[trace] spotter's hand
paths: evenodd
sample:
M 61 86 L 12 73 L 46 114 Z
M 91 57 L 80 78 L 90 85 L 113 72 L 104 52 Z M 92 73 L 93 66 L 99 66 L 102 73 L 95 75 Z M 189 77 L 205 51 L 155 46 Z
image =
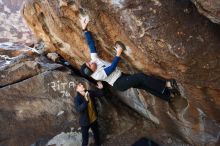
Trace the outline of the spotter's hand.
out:
M 96 87 L 99 89 L 102 89 L 103 87 L 103 85 L 101 81 L 99 81 L 98 80 L 97 85 Z

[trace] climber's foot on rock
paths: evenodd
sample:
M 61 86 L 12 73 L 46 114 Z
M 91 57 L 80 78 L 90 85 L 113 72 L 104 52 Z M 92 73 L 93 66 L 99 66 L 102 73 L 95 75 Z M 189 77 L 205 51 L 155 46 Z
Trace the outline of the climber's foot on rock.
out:
M 171 79 L 166 82 L 166 86 L 172 93 L 180 96 L 181 95 L 180 92 L 178 85 L 175 79 Z
M 86 30 L 88 24 L 90 20 L 88 15 L 82 14 L 80 14 L 80 21 L 82 29 L 82 30 Z

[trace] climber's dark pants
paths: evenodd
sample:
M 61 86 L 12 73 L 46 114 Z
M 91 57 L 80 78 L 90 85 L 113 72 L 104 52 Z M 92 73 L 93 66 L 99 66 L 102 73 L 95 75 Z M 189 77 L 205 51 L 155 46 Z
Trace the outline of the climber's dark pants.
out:
M 96 120 L 95 122 L 94 122 L 88 126 L 81 126 L 82 138 L 82 146 L 87 146 L 88 144 L 89 133 L 89 129 L 90 127 L 92 131 L 94 136 L 95 142 L 95 146 L 100 146 L 100 142 L 99 135 L 98 124 Z
M 133 87 L 134 88 L 143 89 L 148 92 L 163 99 L 164 100 L 169 101 L 170 99 L 170 92 L 167 88 L 166 85 L 166 81 L 152 76 L 147 75 L 143 73 L 138 73 L 132 75 L 122 74 L 116 81 L 113 86 L 116 89 L 122 91 L 124 91 L 128 89 Z

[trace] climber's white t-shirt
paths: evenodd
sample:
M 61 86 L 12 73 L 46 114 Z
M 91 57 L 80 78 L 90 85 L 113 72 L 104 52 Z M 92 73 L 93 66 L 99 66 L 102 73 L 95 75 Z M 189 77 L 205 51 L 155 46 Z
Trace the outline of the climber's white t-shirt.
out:
M 104 68 L 105 68 L 111 65 L 112 64 L 103 60 L 98 57 L 97 53 L 91 53 L 91 61 L 92 63 L 96 63 L 97 67 L 96 71 L 91 75 L 92 78 L 98 81 L 104 81 L 108 82 L 112 87 L 115 82 L 121 75 L 122 74 L 120 70 L 116 67 L 116 68 L 108 77 L 104 70 Z

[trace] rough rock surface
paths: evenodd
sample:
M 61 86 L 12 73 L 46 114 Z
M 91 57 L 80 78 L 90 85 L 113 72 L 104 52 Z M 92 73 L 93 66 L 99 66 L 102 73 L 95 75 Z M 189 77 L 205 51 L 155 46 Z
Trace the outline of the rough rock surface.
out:
M 22 12 L 32 31 L 47 44 L 48 48 L 53 48 L 66 59 L 75 67 L 79 68 L 80 64 L 89 59 L 89 55 L 88 48 L 83 38 L 79 22 L 79 14 L 83 12 L 90 16 L 91 21 L 88 28 L 93 32 L 98 52 L 102 58 L 111 61 L 114 54 L 112 47 L 115 41 L 120 40 L 126 44 L 127 48 L 120 64 L 121 69 L 125 72 L 130 73 L 139 71 L 167 78 L 176 78 L 179 82 L 181 88 L 181 92 L 183 97 L 174 102 L 174 104 L 169 104 L 140 90 L 136 91 L 129 91 L 122 93 L 118 93 L 123 101 L 137 111 L 155 123 L 156 123 L 161 133 L 169 134 L 173 137 L 178 137 L 187 143 L 194 145 L 212 145 L 219 144 L 220 124 L 220 101 L 218 97 L 220 96 L 220 55 L 220 36 L 220 27 L 211 23 L 205 18 L 199 15 L 194 5 L 187 1 L 178 1 L 174 0 L 166 1 L 150 0 L 152 1 L 130 0 L 95 0 L 91 1 L 87 0 L 63 0 L 55 1 L 43 0 L 39 1 L 35 0 L 29 0 L 24 4 Z M 159 139 L 162 137 L 159 133 L 154 139 Z M 176 145 L 169 140 L 169 145 Z M 168 140 L 164 138 L 163 143 Z
M 71 111 L 72 107 L 71 105 L 72 103 L 71 98 L 67 98 L 67 97 L 71 96 L 65 91 L 60 91 L 52 92 L 55 88 L 54 85 L 49 85 L 47 84 L 52 84 L 57 81 L 61 81 L 65 82 L 74 81 L 72 77 L 60 72 L 45 72 L 38 75 L 27 79 L 23 81 L 5 87 L 0 89 L 1 101 L 0 99 L 1 110 L 0 108 L 1 118 L 0 133 L 1 145 L 15 146 L 18 145 L 29 145 L 37 140 L 41 138 L 48 138 L 66 128 L 75 121 L 76 123 L 76 117 Z M 58 114 L 60 111 L 64 111 L 64 113 L 60 115 Z M 54 87 L 54 89 L 50 87 L 50 86 Z M 67 95 L 65 99 L 64 97 Z
M 26 54 L 21 54 L 4 67 L 8 69 L 1 70 L 1 77 L 3 74 L 5 78 L 1 78 L 0 84 L 5 86 L 0 88 L 0 145 L 9 146 L 27 146 L 32 144 L 36 146 L 45 145 L 50 138 L 61 132 L 67 132 L 71 130 L 79 133 L 78 115 L 75 110 L 72 101 L 75 94 L 74 86 L 79 82 L 84 82 L 88 88 L 92 88 L 91 84 L 84 79 L 75 75 L 70 75 L 71 71 L 67 68 L 63 67 L 59 64 L 53 63 L 48 60 L 44 57 L 38 54 L 29 56 Z M 137 119 L 142 119 L 133 113 L 127 113 L 132 110 L 126 108 L 124 105 L 120 105 L 120 108 L 115 106 L 111 103 L 109 98 L 100 98 L 99 100 L 100 125 L 103 137 L 104 140 L 107 134 L 114 136 L 108 136 L 111 138 L 127 131 L 136 125 Z M 135 137 L 132 142 L 136 140 L 139 137 Z M 9 79 L 10 81 L 5 84 Z M 124 145 L 123 141 L 121 145 Z
M 220 1 L 218 0 L 191 0 L 196 6 L 199 12 L 204 15 L 212 21 L 212 22 L 220 24 Z
M 92 88 L 91 84 L 84 79 L 73 74 L 73 71 L 59 64 L 54 63 L 45 58 L 46 54 L 44 55 L 37 54 L 35 49 L 21 45 L 14 45 L 12 46 L 4 44 L 0 53 L 6 55 L 0 59 L 2 62 L 0 70 L 1 74 L 0 83 L 1 87 L 0 92 L 0 145 L 7 146 L 27 146 L 32 144 L 32 146 L 44 146 L 53 143 L 59 144 L 64 143 L 72 146 L 81 143 L 81 136 L 78 121 L 78 115 L 74 110 L 72 101 L 75 94 L 74 87 L 77 82 L 84 82 L 88 88 Z M 118 98 L 106 91 L 106 96 L 98 99 L 99 107 L 99 120 L 101 131 L 101 137 L 106 146 L 117 145 L 125 146 L 135 142 L 139 138 L 142 136 L 146 136 L 146 134 L 142 132 L 144 128 L 149 133 L 156 130 L 154 124 L 150 122 L 147 122 L 133 111 L 118 101 Z M 149 134 L 149 138 L 160 137 L 156 136 L 152 137 L 152 135 L 157 135 L 157 133 Z M 182 143 L 182 141 L 176 138 L 174 143 Z M 57 136 L 55 135 L 61 132 L 67 132 Z M 167 139 L 171 136 L 166 135 L 163 137 Z M 50 142 L 47 141 L 54 136 L 55 136 Z M 9 62 L 4 63 L 5 59 Z M 119 140 L 118 137 L 124 138 Z M 126 139 L 130 136 L 129 140 Z M 75 136 L 77 136 L 77 142 Z M 162 140 L 160 143 L 164 143 Z
M 29 47 L 20 45 L 20 47 L 16 45 L 18 47 L 12 46 L 6 46 L 4 43 L 4 47 L 1 47 L 1 53 L 5 55 L 5 59 L 1 54 L 0 83 L 0 131 L 0 145 L 16 146 L 17 145 L 29 145 L 41 137 L 47 138 L 54 135 L 51 133 L 57 133 L 71 122 L 74 122 L 74 116 L 71 111 L 72 107 L 70 106 L 72 103 L 70 98 L 58 98 L 66 95 L 71 96 L 65 91 L 58 91 L 55 94 L 55 81 L 59 80 L 71 81 L 71 79 L 75 81 L 68 73 L 56 72 L 50 72 L 52 70 L 60 68 L 62 65 L 50 62 L 49 60 L 35 52 L 31 51 Z M 57 114 L 62 110 L 65 112 L 59 116 Z
M 22 43 L 31 44 L 34 42 L 34 38 L 33 35 L 24 22 L 21 16 L 20 11 L 21 5 L 23 4 L 24 0 L 0 0 L 0 43 L 3 42 L 18 42 Z
M 49 63 L 49 60 L 45 58 L 45 57 L 40 60 L 38 56 L 39 56 L 36 49 L 23 45 L 5 43 L 0 45 L 0 87 L 6 86 L 16 82 L 18 82 L 26 79 L 48 70 L 52 70 L 61 67 L 62 65 L 57 64 L 53 63 Z M 32 51 L 34 50 L 35 52 Z
M 81 134 L 80 132 L 76 133 L 78 132 L 70 132 L 68 133 L 62 133 L 56 136 L 47 143 L 47 145 L 58 145 L 69 146 L 73 145 L 76 146 L 80 146 L 81 144 Z

